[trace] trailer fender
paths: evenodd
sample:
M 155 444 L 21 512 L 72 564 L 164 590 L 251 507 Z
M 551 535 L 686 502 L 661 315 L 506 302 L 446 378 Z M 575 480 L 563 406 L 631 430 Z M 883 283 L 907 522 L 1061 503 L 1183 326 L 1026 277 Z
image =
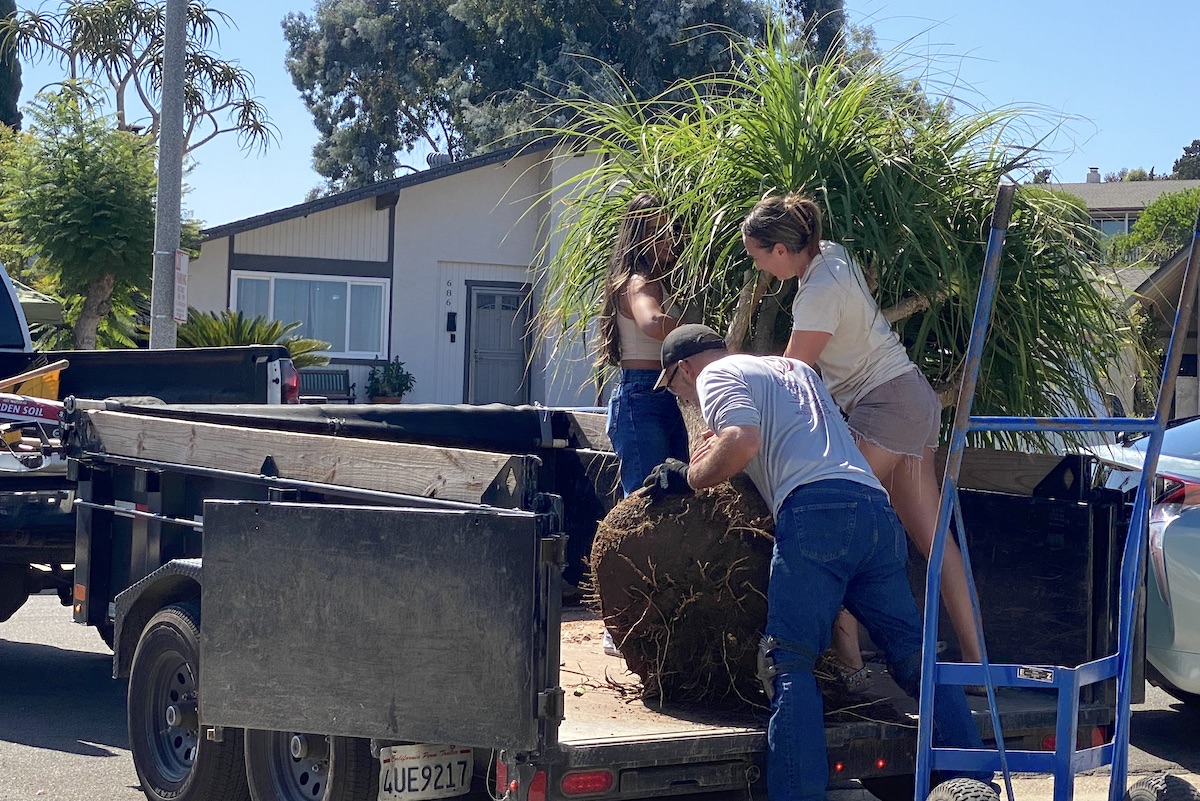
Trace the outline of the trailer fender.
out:
M 115 624 L 113 678 L 129 677 L 132 659 L 142 632 L 149 620 L 161 609 L 174 603 L 189 602 L 200 603 L 201 593 L 202 559 L 197 558 L 171 560 L 117 595 L 115 599 Z

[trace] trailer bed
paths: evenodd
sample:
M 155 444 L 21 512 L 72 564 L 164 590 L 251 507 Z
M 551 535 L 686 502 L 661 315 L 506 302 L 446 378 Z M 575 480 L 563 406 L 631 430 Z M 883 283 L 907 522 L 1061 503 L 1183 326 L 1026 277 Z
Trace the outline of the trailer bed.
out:
M 642 700 L 637 676 L 626 670 L 623 660 L 603 653 L 603 625 L 598 615 L 582 607 L 565 607 L 561 631 L 560 681 L 565 693 L 565 717 L 558 734 L 563 748 L 593 747 L 603 743 L 637 742 L 644 745 L 647 740 L 702 736 L 744 739 L 744 745 L 754 751 L 764 750 L 768 710 L 724 711 L 693 705 L 661 705 L 655 700 Z M 854 704 L 839 711 L 829 710 L 827 739 L 831 748 L 861 739 L 880 740 L 911 739 L 915 745 L 917 705 L 892 682 L 882 662 L 870 662 L 872 677 L 870 686 Z M 1051 692 L 1003 690 L 997 695 L 1007 739 L 1015 746 L 1031 731 L 1054 727 L 1056 698 Z M 1111 711 L 1104 703 L 1085 706 L 1081 711 L 1081 727 L 1111 724 Z M 967 696 L 985 740 L 993 738 L 985 697 Z

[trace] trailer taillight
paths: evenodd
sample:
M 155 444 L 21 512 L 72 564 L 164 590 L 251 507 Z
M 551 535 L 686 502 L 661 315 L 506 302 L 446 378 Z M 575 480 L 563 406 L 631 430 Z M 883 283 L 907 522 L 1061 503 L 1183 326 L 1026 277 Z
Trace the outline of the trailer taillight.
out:
M 509 783 L 507 766 L 502 760 L 496 759 L 496 796 L 502 796 L 509 791 L 515 795 L 520 787 L 516 779 Z M 529 786 L 528 801 L 546 801 L 546 775 L 544 771 L 537 771 Z
M 1090 734 L 1090 747 L 1098 747 L 1106 744 L 1108 740 L 1105 728 L 1102 726 L 1091 727 Z M 1050 734 L 1042 738 L 1041 745 L 1041 749 L 1045 751 L 1056 751 L 1056 735 Z M 1078 742 L 1078 748 L 1086 748 L 1084 739 L 1085 733 L 1079 731 Z
M 575 796 L 592 795 L 607 792 L 613 788 L 615 782 L 613 774 L 607 770 L 594 770 L 592 771 L 569 773 L 562 778 L 560 785 L 563 794 L 569 796 Z

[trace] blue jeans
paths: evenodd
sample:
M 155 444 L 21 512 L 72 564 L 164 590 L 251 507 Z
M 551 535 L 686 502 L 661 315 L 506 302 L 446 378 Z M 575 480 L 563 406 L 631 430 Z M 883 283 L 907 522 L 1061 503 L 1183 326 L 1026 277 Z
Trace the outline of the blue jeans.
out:
M 922 625 L 905 569 L 907 542 L 905 533 L 884 492 L 847 480 L 824 480 L 796 488 L 784 502 L 778 515 L 768 591 L 768 631 L 781 645 L 773 652 L 777 670 L 768 735 L 767 769 L 768 795 L 771 801 L 824 801 L 828 780 L 823 701 L 812 672 L 817 659 L 828 648 L 835 617 L 843 604 L 868 630 L 874 643 L 884 651 L 893 680 L 911 697 L 918 698 L 921 666 Z M 961 686 L 938 685 L 935 692 L 934 745 L 983 747 Z M 970 775 L 988 781 L 992 775 Z
M 677 402 L 669 391 L 652 389 L 661 371 L 645 369 L 632 370 L 622 369 L 620 381 L 610 399 L 608 414 L 607 433 L 620 462 L 620 475 L 623 492 L 626 497 L 640 487 L 653 468 L 670 456 L 688 462 L 689 455 L 687 434 Z

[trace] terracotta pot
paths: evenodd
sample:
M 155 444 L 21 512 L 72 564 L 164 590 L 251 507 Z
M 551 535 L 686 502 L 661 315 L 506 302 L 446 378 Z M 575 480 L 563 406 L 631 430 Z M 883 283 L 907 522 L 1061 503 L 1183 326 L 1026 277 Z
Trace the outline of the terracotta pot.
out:
M 402 396 L 374 396 L 370 398 L 370 402 L 376 404 L 398 404 L 402 402 Z

